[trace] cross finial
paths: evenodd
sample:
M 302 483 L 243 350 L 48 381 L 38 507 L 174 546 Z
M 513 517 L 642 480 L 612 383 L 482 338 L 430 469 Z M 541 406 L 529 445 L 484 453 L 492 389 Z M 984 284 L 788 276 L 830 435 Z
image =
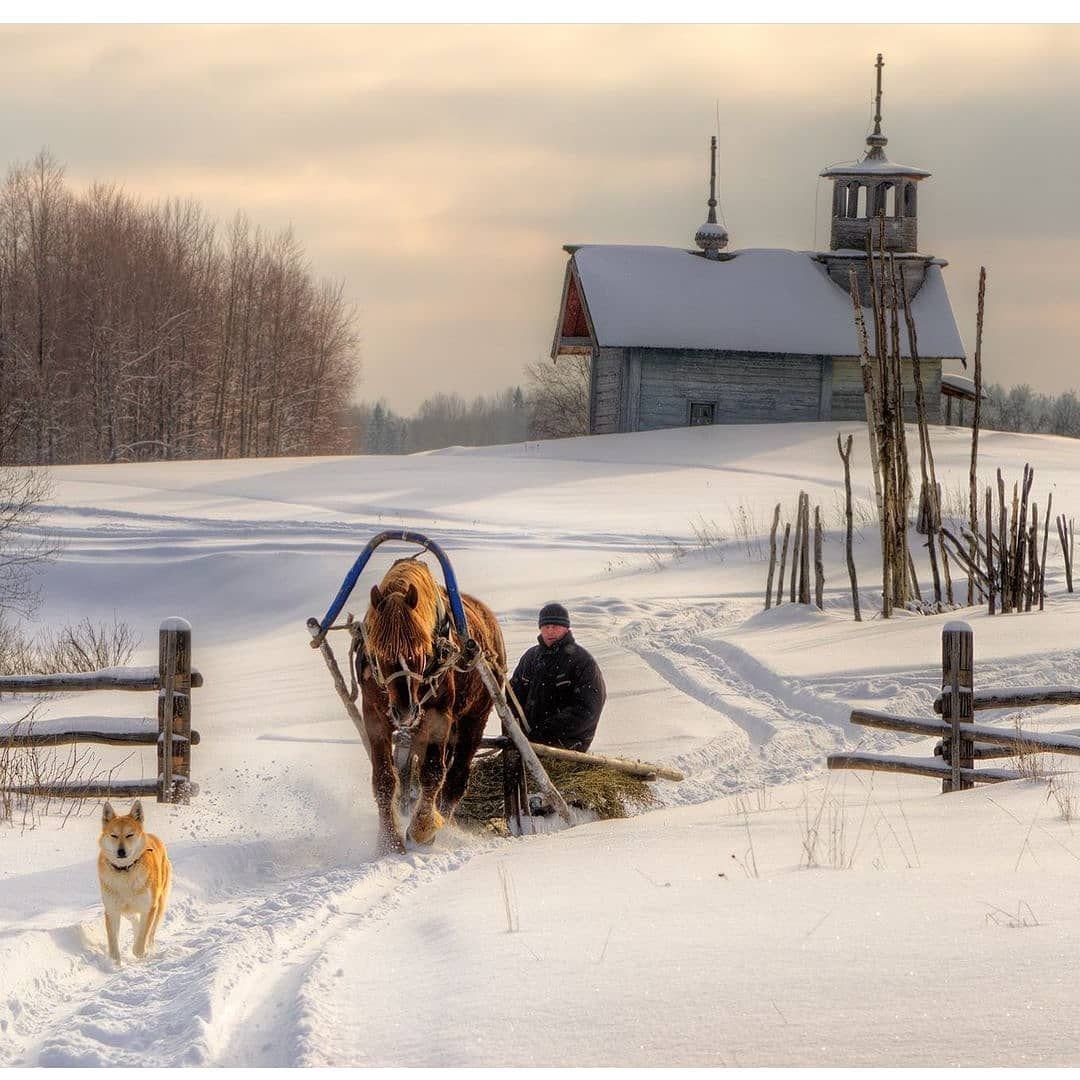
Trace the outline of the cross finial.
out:
M 874 134 L 881 134 L 881 126 L 882 72 L 884 64 L 882 53 L 878 53 L 876 60 L 876 91 L 874 125 Z
M 710 189 L 710 196 L 708 200 L 708 223 L 713 224 L 717 224 L 716 209 L 717 204 L 716 193 L 716 162 L 717 140 L 716 136 L 712 136 L 710 152 L 711 160 Z

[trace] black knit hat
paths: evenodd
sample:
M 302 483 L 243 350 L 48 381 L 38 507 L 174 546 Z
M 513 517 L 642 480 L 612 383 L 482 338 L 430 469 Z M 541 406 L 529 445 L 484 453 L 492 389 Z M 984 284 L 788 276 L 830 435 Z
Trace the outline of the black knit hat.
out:
M 553 602 L 544 605 L 539 612 L 538 621 L 538 626 L 552 625 L 570 628 L 570 619 L 566 608 L 560 604 Z

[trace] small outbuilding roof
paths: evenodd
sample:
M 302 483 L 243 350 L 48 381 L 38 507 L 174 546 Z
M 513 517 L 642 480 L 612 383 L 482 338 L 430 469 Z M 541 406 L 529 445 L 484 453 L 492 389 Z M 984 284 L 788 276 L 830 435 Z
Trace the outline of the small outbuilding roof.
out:
M 949 396 L 963 398 L 967 400 L 974 401 L 976 397 L 974 379 L 955 373 L 947 373 L 943 372 L 941 378 L 941 388 L 943 393 Z M 986 400 L 985 389 L 982 393 L 982 399 Z
M 850 296 L 830 279 L 826 267 L 814 257 L 816 253 L 774 249 L 751 249 L 728 253 L 727 258 L 712 260 L 684 250 L 661 246 L 587 245 L 570 249 L 598 346 L 645 347 L 842 356 L 859 354 Z M 965 356 L 939 265 L 930 264 L 924 282 L 912 302 L 920 356 L 958 358 Z M 905 324 L 901 318 L 901 352 L 910 355 Z M 874 333 L 872 317 L 866 325 L 873 349 Z

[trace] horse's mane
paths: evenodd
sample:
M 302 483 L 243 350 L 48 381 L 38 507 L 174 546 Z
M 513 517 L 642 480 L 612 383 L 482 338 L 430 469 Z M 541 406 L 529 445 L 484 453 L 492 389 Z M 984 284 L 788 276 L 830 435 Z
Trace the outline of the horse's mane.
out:
M 432 638 L 438 615 L 440 591 L 426 564 L 412 559 L 403 559 L 393 563 L 378 587 L 384 598 L 378 609 L 370 606 L 365 617 L 365 638 L 370 651 L 391 661 L 403 656 L 412 663 L 418 663 L 432 652 Z M 410 586 L 415 586 L 418 598 L 415 607 L 410 607 L 406 599 Z

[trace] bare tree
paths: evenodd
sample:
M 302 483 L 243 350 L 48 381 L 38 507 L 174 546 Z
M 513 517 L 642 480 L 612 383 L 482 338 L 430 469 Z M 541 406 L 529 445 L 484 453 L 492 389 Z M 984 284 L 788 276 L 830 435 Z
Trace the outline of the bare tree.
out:
M 560 438 L 589 434 L 589 407 L 591 360 L 587 355 L 574 354 L 560 357 L 557 362 L 536 361 L 525 366 L 529 383 L 528 396 L 530 413 L 529 436 L 533 438 Z
M 50 497 L 52 488 L 48 474 L 27 469 L 6 469 L 0 469 L 0 623 L 4 622 L 7 615 L 29 616 L 36 607 L 39 593 L 34 581 L 35 575 L 57 556 L 59 548 L 55 540 L 39 529 L 40 509 L 42 503 Z

